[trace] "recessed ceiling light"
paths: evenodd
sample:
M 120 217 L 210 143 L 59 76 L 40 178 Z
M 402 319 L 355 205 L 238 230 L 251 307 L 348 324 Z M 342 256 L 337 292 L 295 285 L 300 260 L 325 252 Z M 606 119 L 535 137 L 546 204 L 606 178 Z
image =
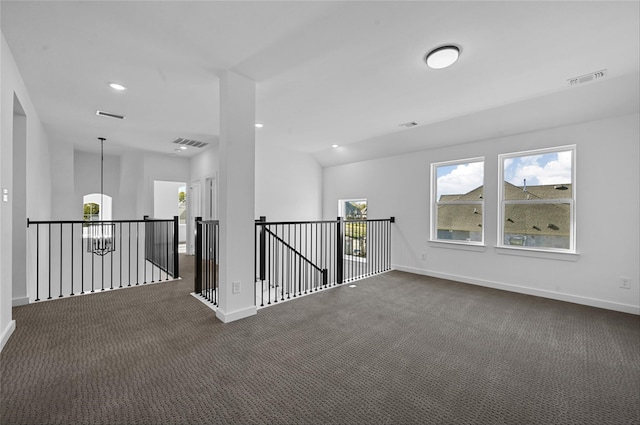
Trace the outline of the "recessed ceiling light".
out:
M 185 150 L 188 148 L 186 146 L 182 146 L 178 149 Z
M 113 89 L 119 91 L 124 91 L 128 89 L 124 86 L 120 84 L 116 83 L 109 83 L 109 86 Z
M 331 147 L 333 148 L 337 148 L 340 146 L 337 144 L 332 144 Z
M 452 45 L 446 45 L 437 48 L 431 51 L 426 55 L 425 60 L 428 66 L 433 69 L 442 69 L 450 66 L 457 61 L 459 57 L 460 51 L 459 47 Z
M 263 126 L 263 124 L 261 123 L 255 123 L 255 127 L 258 128 L 262 128 Z

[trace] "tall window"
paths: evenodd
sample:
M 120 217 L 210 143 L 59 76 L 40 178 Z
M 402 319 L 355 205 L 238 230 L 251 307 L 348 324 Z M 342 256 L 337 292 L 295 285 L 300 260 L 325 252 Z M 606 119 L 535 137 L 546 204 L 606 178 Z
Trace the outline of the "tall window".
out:
M 344 246 L 343 250 L 345 257 L 351 258 L 366 259 L 367 255 L 367 199 L 352 199 L 348 200 L 339 200 L 338 214 L 345 219 L 344 228 Z
M 83 195 L 83 221 L 87 222 L 100 221 L 107 221 L 112 220 L 112 197 L 105 194 L 95 193 L 91 194 Z M 95 232 L 100 232 L 105 228 L 101 225 L 99 231 L 97 226 L 92 226 L 87 223 L 83 225 L 83 237 L 95 236 Z
M 436 163 L 431 164 L 432 181 L 431 200 L 431 241 L 437 241 L 476 244 L 482 244 L 484 240 L 483 226 L 484 198 L 484 158 L 474 158 L 465 160 Z
M 102 195 L 98 193 L 91 194 L 83 195 L 83 221 L 105 221 L 112 220 L 112 198 L 106 194 Z M 104 205 L 100 204 L 104 201 Z
M 501 246 L 525 249 L 538 249 L 575 252 L 575 145 L 539 150 L 499 155 L 501 188 L 500 195 L 499 242 Z

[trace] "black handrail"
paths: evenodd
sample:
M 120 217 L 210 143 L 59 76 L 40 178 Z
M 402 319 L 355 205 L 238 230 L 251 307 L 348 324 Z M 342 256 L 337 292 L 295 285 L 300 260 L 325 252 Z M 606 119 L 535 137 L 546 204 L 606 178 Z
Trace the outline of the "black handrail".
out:
M 265 228 L 265 232 L 270 235 L 290 250 L 297 256 L 301 257 L 301 260 L 305 262 L 318 271 L 322 272 L 323 269 L 318 266 L 308 259 L 301 253 L 286 242 L 270 230 Z
M 175 224 L 177 217 L 172 220 L 148 219 L 136 220 L 108 220 L 94 221 L 72 220 L 27 220 L 27 229 L 35 227 L 35 232 L 29 233 L 27 255 L 35 257 L 35 273 L 28 275 L 30 291 L 35 286 L 35 301 L 40 301 L 42 296 L 48 298 L 69 296 L 154 282 L 157 276 L 158 280 L 178 277 L 177 258 L 177 247 L 178 237 Z M 157 228 L 165 228 L 164 234 L 157 234 Z M 40 232 L 40 227 L 44 228 L 45 232 Z
M 256 222 L 255 286 L 256 304 L 262 306 L 281 301 L 297 296 L 329 287 L 387 271 L 391 269 L 391 239 L 390 224 L 396 220 L 392 217 L 387 219 L 353 219 L 345 220 L 339 217 L 335 220 L 267 222 L 266 217 L 261 217 Z

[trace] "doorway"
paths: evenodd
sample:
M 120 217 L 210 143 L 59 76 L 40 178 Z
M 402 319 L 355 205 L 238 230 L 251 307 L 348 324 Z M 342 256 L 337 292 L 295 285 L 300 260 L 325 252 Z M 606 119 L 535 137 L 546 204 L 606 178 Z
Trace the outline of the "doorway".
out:
M 154 218 L 163 219 L 173 219 L 174 216 L 178 216 L 178 252 L 186 252 L 187 220 L 188 211 L 187 186 L 185 182 L 162 181 L 154 181 Z
M 27 256 L 27 229 L 25 225 L 27 216 L 26 203 L 26 168 L 27 118 L 23 108 L 16 95 L 14 93 L 13 114 L 13 132 L 12 139 L 13 156 L 12 187 L 9 196 L 11 200 L 12 216 L 12 300 L 13 306 L 28 304 L 29 300 L 27 286 L 27 265 L 25 260 Z
M 201 184 L 200 180 L 196 180 L 191 183 L 189 190 L 189 205 L 190 207 L 188 215 L 189 219 L 189 239 L 188 243 L 189 249 L 188 251 L 190 255 L 195 255 L 195 218 L 200 216 L 202 216 L 201 201 Z

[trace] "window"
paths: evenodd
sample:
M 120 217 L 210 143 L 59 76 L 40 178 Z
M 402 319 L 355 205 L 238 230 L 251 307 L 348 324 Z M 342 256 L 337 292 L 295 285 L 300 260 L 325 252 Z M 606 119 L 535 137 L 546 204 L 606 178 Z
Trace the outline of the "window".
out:
M 431 164 L 432 181 L 431 202 L 431 241 L 451 242 L 482 245 L 484 241 L 483 221 L 484 203 L 484 157 L 464 160 L 436 163 Z
M 349 200 L 339 200 L 338 214 L 345 219 L 344 226 L 344 246 L 343 250 L 345 258 L 349 258 L 353 260 L 366 260 L 367 254 L 367 199 L 351 199 Z
M 112 220 L 112 198 L 108 195 L 97 193 L 83 195 L 83 221 L 87 222 L 102 221 L 108 221 Z M 83 238 L 94 238 L 103 235 L 110 231 L 110 227 L 105 225 L 85 223 L 83 226 Z
M 107 195 L 96 193 L 83 195 L 83 220 L 86 221 L 102 221 L 100 220 L 108 221 L 112 219 L 112 198 Z M 104 205 L 100 204 L 104 203 Z
M 350 199 L 348 200 L 340 200 L 338 208 L 338 215 L 348 220 L 361 219 L 367 219 L 367 199 Z
M 498 238 L 499 246 L 512 248 L 575 252 L 575 145 L 539 150 L 499 155 L 501 188 L 500 186 L 499 233 Z

